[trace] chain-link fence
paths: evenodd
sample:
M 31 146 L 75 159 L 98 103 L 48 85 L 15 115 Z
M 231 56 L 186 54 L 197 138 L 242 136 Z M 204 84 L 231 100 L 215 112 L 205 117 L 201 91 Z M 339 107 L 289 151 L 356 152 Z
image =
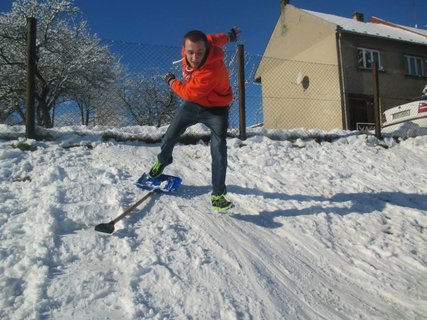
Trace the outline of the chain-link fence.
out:
M 268 129 L 317 129 L 329 131 L 336 129 L 371 129 L 374 122 L 372 72 L 369 70 L 359 71 L 356 66 L 341 68 L 337 65 L 295 61 L 268 57 L 244 52 L 245 102 L 245 127 L 262 127 Z M 117 41 L 104 41 L 100 44 L 107 46 L 118 63 L 117 78 L 107 86 L 97 88 L 94 92 L 88 83 L 87 90 L 90 94 L 70 96 L 59 99 L 52 111 L 52 126 L 85 125 L 93 126 L 98 125 L 118 127 L 139 125 L 160 126 L 167 125 L 181 102 L 172 92 L 164 80 L 164 74 L 171 72 L 180 77 L 181 73 L 181 48 Z M 397 81 L 403 74 L 393 70 L 387 70 L 387 74 L 380 71 L 380 101 L 382 110 L 407 101 L 420 91 L 421 82 L 415 86 L 413 82 Z M 239 128 L 238 62 L 237 51 L 233 44 L 229 44 L 226 48 L 225 62 L 228 67 L 234 95 L 234 100 L 231 107 L 229 128 L 231 134 L 237 135 Z M 2 123 L 13 124 L 25 123 L 24 113 L 15 112 L 2 119 Z M 23 97 L 10 101 L 22 105 Z M 0 101 L 0 108 L 4 107 L 4 101 Z
M 118 41 L 102 41 L 101 45 L 108 47 L 118 65 L 117 76 L 114 82 L 105 87 L 95 88 L 95 94 L 92 87 L 88 86 L 86 92 L 82 92 L 72 96 L 60 97 L 50 112 L 52 119 L 52 126 L 56 127 L 76 125 L 84 125 L 93 126 L 97 125 L 118 127 L 142 125 L 155 126 L 159 127 L 169 123 L 175 111 L 182 102 L 171 90 L 164 80 L 165 74 L 172 71 L 179 79 L 182 73 L 181 64 L 181 47 L 164 46 Z M 225 53 L 225 63 L 229 71 L 234 97 L 230 110 L 229 126 L 230 132 L 236 134 L 239 126 L 238 85 L 236 50 L 230 44 Z M 24 95 L 15 98 L 0 100 L 0 109 L 7 110 L 16 110 L 1 118 L 2 123 L 12 125 L 25 123 L 25 100 Z M 25 85 L 24 83 L 21 93 L 25 94 Z
M 329 131 L 337 129 L 377 132 L 380 126 L 382 113 L 388 109 L 407 102 L 420 95 L 426 84 L 424 77 L 408 77 L 399 65 L 379 69 L 377 73 L 371 68 L 359 68 L 356 64 L 343 66 L 336 64 L 327 64 L 298 61 L 267 57 L 257 57 L 248 54 L 248 60 L 249 68 L 254 71 L 247 74 L 248 78 L 246 93 L 249 97 L 253 92 L 257 92 L 253 96 L 255 101 L 259 102 L 259 108 L 247 103 L 249 125 L 259 122 L 267 129 L 309 129 Z M 250 81 L 259 83 L 258 87 L 254 86 Z M 399 131 L 395 131 L 394 135 L 400 135 Z M 378 102 L 374 101 L 378 94 Z
M 81 101 L 65 101 L 56 107 L 55 126 L 74 125 L 79 124 L 112 126 L 117 127 L 141 125 L 160 126 L 167 125 L 170 121 L 174 112 L 182 102 L 178 97 L 174 95 L 164 80 L 165 74 L 172 71 L 179 79 L 182 73 L 181 66 L 181 48 L 119 41 L 103 41 L 103 45 L 107 45 L 120 64 L 120 78 L 110 87 L 110 91 L 97 97 L 93 97 L 96 101 L 85 102 Z M 235 96 L 237 92 L 237 73 L 236 52 L 229 49 L 226 53 L 225 62 L 229 70 Z M 235 98 L 231 109 L 230 128 L 232 131 L 239 126 L 238 109 Z M 84 111 L 82 105 L 86 107 Z M 82 116 L 83 111 L 86 115 Z
M 262 112 L 264 128 L 272 129 L 287 129 L 304 128 L 311 129 L 315 128 L 328 130 L 342 127 L 342 117 L 339 73 L 337 65 L 331 65 L 263 57 L 260 61 L 254 79 L 261 82 L 262 109 L 257 112 Z
M 421 106 L 426 103 L 420 100 L 426 101 L 426 95 L 427 81 L 425 76 L 413 76 L 403 75 L 401 70 L 389 69 L 386 71 L 379 71 L 380 108 L 382 113 L 381 119 L 383 122 L 382 134 L 385 135 L 387 134 L 399 137 L 413 137 L 427 134 L 427 115 Z M 392 110 L 385 112 L 390 109 Z

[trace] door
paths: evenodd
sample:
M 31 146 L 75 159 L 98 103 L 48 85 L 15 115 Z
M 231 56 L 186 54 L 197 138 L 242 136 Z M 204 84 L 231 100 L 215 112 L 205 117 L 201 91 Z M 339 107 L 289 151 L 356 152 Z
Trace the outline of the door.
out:
M 371 128 L 375 126 L 374 109 L 373 97 L 369 96 L 359 96 L 353 95 L 349 97 L 349 112 L 350 130 L 366 130 L 367 128 Z

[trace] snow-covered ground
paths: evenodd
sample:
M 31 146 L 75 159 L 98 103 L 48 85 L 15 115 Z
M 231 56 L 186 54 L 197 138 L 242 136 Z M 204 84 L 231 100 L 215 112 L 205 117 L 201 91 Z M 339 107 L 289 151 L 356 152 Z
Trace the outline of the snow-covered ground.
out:
M 425 319 L 427 314 L 427 135 L 398 142 L 391 139 L 380 142 L 371 136 L 346 132 L 329 142 L 306 139 L 279 141 L 268 138 L 262 131 L 244 141 L 234 138 L 228 140 L 229 159 L 228 192 L 236 206 L 227 214 L 213 213 L 210 207 L 210 148 L 203 143 L 177 146 L 174 154 L 175 162 L 164 172 L 183 177 L 183 183 L 176 194 L 155 194 L 117 225 L 112 236 L 94 231 L 94 225 L 110 221 L 147 193 L 135 187 L 134 182 L 150 166 L 159 150 L 159 144 L 107 141 L 101 139 L 101 129 L 68 128 L 51 130 L 52 141 L 32 141 L 17 137 L 24 131 L 22 127 L 0 126 L 0 264 L 0 319 L 339 319 Z M 153 128 L 125 128 L 117 133 L 159 137 L 163 133 Z M 16 148 L 19 144 L 28 146 L 30 150 Z

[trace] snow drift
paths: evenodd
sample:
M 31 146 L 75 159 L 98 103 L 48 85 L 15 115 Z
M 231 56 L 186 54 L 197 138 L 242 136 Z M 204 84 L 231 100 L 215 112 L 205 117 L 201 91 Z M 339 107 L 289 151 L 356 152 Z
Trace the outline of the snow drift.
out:
M 234 138 L 228 139 L 229 167 L 227 178 L 229 197 L 236 205 L 228 214 L 213 213 L 210 207 L 210 149 L 202 142 L 195 145 L 177 145 L 173 163 L 164 172 L 183 177 L 183 183 L 175 195 L 156 194 L 132 214 L 117 224 L 115 233 L 107 236 L 94 231 L 95 224 L 112 219 L 145 194 L 133 184 L 149 168 L 159 150 L 159 143 L 102 141 L 98 129 L 68 128 L 51 130 L 52 141 L 35 141 L 18 138 L 23 128 L 0 125 L 0 255 L 0 318 L 9 319 L 422 319 L 427 313 L 427 165 L 427 136 L 412 138 L 399 142 L 389 139 L 381 142 L 369 135 L 338 133 L 328 142 L 309 138 L 281 141 L 257 134 L 244 141 Z M 162 135 L 152 128 L 126 129 L 142 135 Z

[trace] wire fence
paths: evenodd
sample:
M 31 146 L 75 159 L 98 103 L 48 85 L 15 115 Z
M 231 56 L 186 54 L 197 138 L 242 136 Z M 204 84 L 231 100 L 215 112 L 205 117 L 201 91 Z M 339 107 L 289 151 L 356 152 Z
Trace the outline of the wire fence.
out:
M 170 90 L 164 80 L 164 75 L 169 72 L 174 73 L 179 79 L 182 72 L 180 60 L 181 60 L 181 47 L 177 47 L 159 46 L 118 41 L 105 41 L 104 43 L 109 46 L 112 52 L 119 57 L 120 62 L 127 71 L 127 77 L 133 79 L 149 79 L 156 84 L 156 90 L 166 95 L 170 94 Z M 263 122 L 263 117 L 261 85 L 254 81 L 257 67 L 260 61 L 260 56 L 245 52 L 244 60 L 245 62 L 245 75 L 246 126 L 254 126 Z M 230 107 L 229 128 L 229 132 L 234 135 L 238 134 L 240 122 L 239 104 L 238 65 L 238 55 L 236 46 L 230 44 L 226 47 L 225 54 L 225 63 L 229 72 L 234 99 Z M 107 117 L 95 117 L 93 123 L 98 124 L 118 126 L 131 125 L 138 125 L 139 123 L 128 119 L 127 122 L 122 122 L 123 116 L 113 117 L 110 109 Z M 178 107 L 182 101 L 178 101 L 175 107 Z M 161 124 L 168 124 L 167 120 Z M 137 85 L 141 86 L 141 81 Z
M 262 82 L 262 89 L 263 122 L 265 127 L 275 129 L 312 128 L 329 130 L 342 127 L 342 119 L 339 74 L 337 65 L 320 64 L 265 57 L 260 60 L 255 79 Z
M 268 57 L 244 52 L 245 102 L 245 127 L 261 127 L 272 130 L 295 129 L 315 129 L 326 130 L 343 129 L 358 130 L 371 129 L 374 122 L 372 73 L 368 70 L 360 72 L 355 65 L 341 68 L 337 65 L 295 61 Z M 148 125 L 157 127 L 167 125 L 181 102 L 172 92 L 164 80 L 164 75 L 170 71 L 179 78 L 181 74 L 181 48 L 117 41 L 103 41 L 118 61 L 121 68 L 119 79 L 110 87 L 108 92 L 94 96 L 88 101 L 80 101 L 79 98 L 58 100 L 57 105 L 52 109 L 53 127 L 76 125 L 123 127 L 127 126 Z M 415 86 L 410 82 L 402 82 L 394 81 L 402 74 L 397 70 L 390 69 L 380 74 L 381 107 L 383 111 L 389 107 L 406 102 L 416 94 L 424 84 L 420 82 Z M 229 132 L 237 136 L 241 119 L 239 117 L 239 98 L 237 50 L 230 43 L 226 48 L 225 63 L 229 71 L 234 97 L 230 111 Z M 15 112 L 1 119 L 2 123 L 13 125 L 25 123 L 24 114 Z M 0 109 L 4 108 L 4 101 L 0 100 Z M 402 90 L 402 85 L 407 87 Z
M 59 99 L 52 111 L 53 126 L 57 127 L 77 125 L 122 127 L 127 126 L 147 125 L 160 127 L 169 123 L 175 111 L 182 102 L 179 97 L 175 96 L 164 80 L 165 73 L 172 72 L 179 78 L 182 72 L 181 65 L 181 48 L 120 41 L 102 41 L 102 45 L 107 46 L 114 56 L 120 66 L 120 76 L 116 83 L 109 87 L 109 91 L 95 96 L 72 99 L 68 98 Z M 229 48 L 225 53 L 225 63 L 229 71 L 234 97 L 230 110 L 229 124 L 230 132 L 237 133 L 239 125 L 238 94 L 236 50 Z M 1 117 L 0 122 L 11 125 L 25 124 L 25 112 L 22 112 L 25 96 L 16 99 L 0 100 L 0 109 L 10 109 L 9 105 L 15 103 L 20 112 L 14 112 L 5 117 Z M 23 94 L 26 88 L 21 88 Z M 258 107 L 262 107 L 259 102 Z
M 107 95 L 100 96 L 97 101 L 92 102 L 87 122 L 82 124 L 82 119 L 77 101 L 65 101 L 56 108 L 55 126 L 59 126 L 79 124 L 111 126 L 116 127 L 143 125 L 150 125 L 159 126 L 168 123 L 168 118 L 162 119 L 162 107 L 171 100 L 171 91 L 164 81 L 164 77 L 167 72 L 171 72 L 180 75 L 179 64 L 172 63 L 180 58 L 180 48 L 118 41 L 103 41 L 103 45 L 107 45 L 118 61 L 121 67 L 121 74 L 115 85 L 111 87 Z M 179 105 L 179 101 L 173 101 L 173 109 Z

